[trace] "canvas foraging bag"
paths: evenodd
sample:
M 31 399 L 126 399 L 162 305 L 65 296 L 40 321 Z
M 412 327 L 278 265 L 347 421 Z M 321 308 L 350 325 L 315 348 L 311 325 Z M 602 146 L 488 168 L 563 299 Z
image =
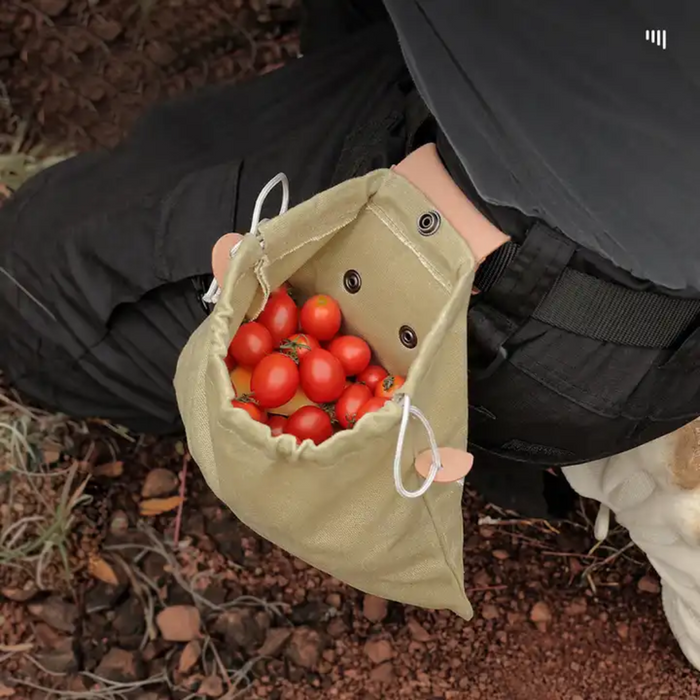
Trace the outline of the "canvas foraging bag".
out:
M 250 528 L 302 560 L 369 594 L 430 609 L 449 609 L 469 620 L 473 613 L 464 591 L 462 481 L 441 482 L 440 450 L 465 450 L 467 441 L 467 313 L 476 261 L 465 241 L 414 185 L 393 171 L 380 170 L 339 185 L 258 226 L 241 241 L 233 255 L 214 310 L 190 338 L 179 360 L 174 384 L 190 450 L 213 491 Z M 286 281 L 305 298 L 319 292 L 335 297 L 342 309 L 345 333 L 357 333 L 370 344 L 379 363 L 392 373 L 407 377 L 399 397 L 318 446 L 307 440 L 299 446 L 291 435 L 272 438 L 269 428 L 230 405 L 235 395 L 224 359 L 231 339 L 241 324 L 259 315 L 271 290 Z M 415 469 L 416 457 L 428 455 L 430 468 L 427 481 Z

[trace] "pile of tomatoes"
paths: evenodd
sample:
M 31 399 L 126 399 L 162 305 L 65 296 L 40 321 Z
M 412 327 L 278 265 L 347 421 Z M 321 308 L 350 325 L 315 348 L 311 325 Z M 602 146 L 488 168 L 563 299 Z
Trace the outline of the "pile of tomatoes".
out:
M 272 293 L 264 309 L 257 319 L 243 324 L 230 343 L 226 360 L 236 397 L 232 402 L 235 408 L 246 411 L 252 419 L 268 425 L 274 438 L 286 433 L 295 436 L 299 444 L 307 439 L 319 444 L 331 437 L 337 430 L 350 429 L 365 415 L 382 407 L 404 383 L 404 377 L 390 375 L 383 367 L 372 363 L 372 350 L 364 339 L 351 335 L 339 335 L 342 323 L 341 308 L 331 296 L 320 294 L 311 297 L 299 308 L 285 285 Z

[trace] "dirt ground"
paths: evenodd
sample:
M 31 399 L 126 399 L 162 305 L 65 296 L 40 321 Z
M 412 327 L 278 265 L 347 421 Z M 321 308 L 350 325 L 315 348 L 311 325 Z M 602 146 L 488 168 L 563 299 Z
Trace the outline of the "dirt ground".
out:
M 390 700 L 394 698 L 489 700 L 683 700 L 700 697 L 700 678 L 682 658 L 662 614 L 659 583 L 642 555 L 618 528 L 599 546 L 591 536 L 592 504 L 581 503 L 569 520 L 553 524 L 524 520 L 483 503 L 475 494 L 465 494 L 465 581 L 477 615 L 472 622 L 367 597 L 289 556 L 247 530 L 211 494 L 180 441 L 133 436 L 104 422 L 74 423 L 27 408 L 7 389 L 0 391 L 0 698 L 65 698 L 157 700 L 195 698 L 230 698 Z M 59 152 L 113 145 L 145 106 L 157 100 L 215 81 L 248 79 L 297 55 L 298 3 L 237 0 L 1 0 L 0 21 L 0 148 L 29 150 L 47 146 Z

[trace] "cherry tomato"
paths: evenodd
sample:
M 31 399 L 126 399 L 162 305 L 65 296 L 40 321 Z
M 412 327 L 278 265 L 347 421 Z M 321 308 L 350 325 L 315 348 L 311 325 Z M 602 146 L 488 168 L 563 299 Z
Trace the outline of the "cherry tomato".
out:
M 283 434 L 288 419 L 284 416 L 278 415 L 271 415 L 268 420 L 267 423 L 270 428 L 273 437 L 277 437 Z
M 338 400 L 335 405 L 335 411 L 336 419 L 341 426 L 346 429 L 353 427 L 357 419 L 357 415 L 360 409 L 372 398 L 372 394 L 369 388 L 362 384 L 352 384 L 350 387 L 346 388 Z
M 299 443 L 307 439 L 312 440 L 317 445 L 330 438 L 333 434 L 333 429 L 330 417 L 323 409 L 313 406 L 307 406 L 300 409 L 290 416 L 284 429 L 284 433 L 294 435 Z
M 337 400 L 345 388 L 346 379 L 344 370 L 339 360 L 326 350 L 316 349 L 308 353 L 300 364 L 299 371 L 300 381 L 302 389 L 308 398 L 315 403 L 325 403 Z
M 339 359 L 344 369 L 347 376 L 354 376 L 359 374 L 367 368 L 371 359 L 371 351 L 369 346 L 366 341 L 358 337 L 347 335 L 334 338 L 328 347 L 329 352 Z
M 224 360 L 229 373 L 233 371 L 237 366 L 237 364 L 233 357 L 229 354 L 228 353 Z
M 299 385 L 299 371 L 295 362 L 290 358 L 280 353 L 272 353 L 261 360 L 253 371 L 251 379 L 251 391 L 254 398 L 259 405 L 264 408 L 275 408 L 283 405 L 293 398 Z
M 270 295 L 269 299 L 257 321 L 268 329 L 272 337 L 274 346 L 278 347 L 282 341 L 297 331 L 299 318 L 298 308 L 286 291 L 279 290 Z
M 261 423 L 265 423 L 267 419 L 267 413 L 255 404 L 251 402 L 234 399 L 231 403 L 233 407 L 241 409 L 247 412 L 253 420 Z
M 312 350 L 320 347 L 320 343 L 312 336 L 308 334 L 297 333 L 284 340 L 280 346 L 280 351 L 289 356 L 296 361 L 300 362 L 302 358 Z
M 300 314 L 300 323 L 303 331 L 312 335 L 320 341 L 329 341 L 338 333 L 342 321 L 342 317 L 339 305 L 334 299 L 326 295 L 317 295 L 312 297 L 302 306 Z
M 263 325 L 254 321 L 242 325 L 239 329 L 230 343 L 228 353 L 238 365 L 246 367 L 254 367 L 265 356 L 271 353 L 273 349 L 273 340 L 269 330 Z
M 370 365 L 357 376 L 357 381 L 368 386 L 373 393 L 376 390 L 376 386 L 384 379 L 388 376 L 388 372 L 382 367 L 378 365 Z
M 387 375 L 382 381 L 378 383 L 375 389 L 375 396 L 388 399 L 393 397 L 397 390 L 401 388 L 405 382 L 405 378 L 397 375 Z
M 374 412 L 382 408 L 389 400 L 381 397 L 372 397 L 361 407 L 357 413 L 356 422 L 360 420 L 364 416 L 369 413 Z

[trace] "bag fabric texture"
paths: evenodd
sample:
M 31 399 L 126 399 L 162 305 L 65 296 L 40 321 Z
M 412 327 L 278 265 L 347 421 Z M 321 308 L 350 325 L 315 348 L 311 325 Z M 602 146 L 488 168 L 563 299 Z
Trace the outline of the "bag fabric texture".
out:
M 346 331 L 363 335 L 388 371 L 406 376 L 403 393 L 429 419 L 439 447 L 467 448 L 467 308 L 476 264 L 466 243 L 444 218 L 434 236 L 421 235 L 417 227 L 420 216 L 434 209 L 425 196 L 405 179 L 389 170 L 379 170 L 329 189 L 258 227 L 259 236 L 246 235 L 232 260 L 214 311 L 195 331 L 180 356 L 175 379 L 176 394 L 191 451 L 212 490 L 253 530 L 306 562 L 367 593 L 430 609 L 449 609 L 469 620 L 473 612 L 464 591 L 462 548 L 463 544 L 462 483 L 434 483 L 421 498 L 403 498 L 395 488 L 393 466 L 402 414 L 400 402 L 392 402 L 319 446 L 307 441 L 299 446 L 291 435 L 272 439 L 269 429 L 231 406 L 234 393 L 224 360 L 231 339 L 244 320 L 258 316 L 270 290 L 287 281 L 305 297 L 323 291 L 340 301 Z M 430 444 L 421 423 L 410 421 L 401 457 L 401 476 L 406 488 L 413 490 L 422 482 L 412 463 Z M 400 329 L 406 324 L 414 330 L 419 342 L 413 350 L 401 344 Z M 350 294 L 343 285 L 347 271 L 355 271 L 361 280 L 360 290 Z

